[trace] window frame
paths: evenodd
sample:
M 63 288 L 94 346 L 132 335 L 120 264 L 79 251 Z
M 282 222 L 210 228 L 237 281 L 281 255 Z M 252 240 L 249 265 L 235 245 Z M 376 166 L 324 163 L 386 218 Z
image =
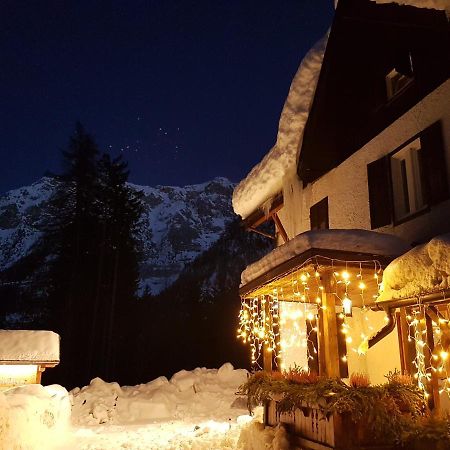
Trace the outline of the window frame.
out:
M 424 205 L 423 207 L 407 215 L 397 219 L 396 214 L 394 191 L 392 173 L 392 159 L 394 155 L 402 150 L 414 141 L 418 139 L 420 143 L 420 150 L 423 151 L 421 136 L 424 130 L 423 130 L 411 137 L 386 155 L 388 159 L 388 164 L 390 184 L 389 188 L 391 197 L 392 217 L 392 225 L 395 226 L 402 224 L 420 216 L 430 211 L 430 205 L 423 165 L 423 158 L 419 158 L 420 182 Z

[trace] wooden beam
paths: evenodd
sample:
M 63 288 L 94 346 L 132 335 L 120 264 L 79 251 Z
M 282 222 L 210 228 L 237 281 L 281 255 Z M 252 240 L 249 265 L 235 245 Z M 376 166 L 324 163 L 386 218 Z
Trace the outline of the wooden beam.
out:
M 288 236 L 283 226 L 281 221 L 276 213 L 275 212 L 272 216 L 273 219 L 275 224 L 278 231 L 281 235 L 284 241 L 284 243 L 287 243 L 289 240 Z
M 263 236 L 271 239 L 273 240 L 277 239 L 275 238 L 277 237 L 270 234 L 259 230 L 253 227 L 249 227 L 248 229 L 247 227 L 247 231 L 251 231 L 261 235 Z
M 270 219 L 272 215 L 280 210 L 283 206 L 284 202 L 282 192 L 275 197 L 273 201 L 270 209 L 266 215 L 261 209 L 258 209 L 251 214 L 243 220 L 243 225 L 247 228 L 256 228 L 263 223 Z

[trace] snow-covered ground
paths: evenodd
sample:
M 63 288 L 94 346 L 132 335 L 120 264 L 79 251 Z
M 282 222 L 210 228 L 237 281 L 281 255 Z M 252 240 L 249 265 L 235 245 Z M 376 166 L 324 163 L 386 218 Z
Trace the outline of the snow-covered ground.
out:
M 107 383 L 98 378 L 91 381 L 89 386 L 75 389 L 69 393 L 60 386 L 43 387 L 39 385 L 31 385 L 0 392 L 0 450 L 34 450 L 41 449 L 66 450 L 97 450 L 196 449 L 238 449 L 289 448 L 284 429 L 265 429 L 261 422 L 261 409 L 253 417 L 248 414 L 246 399 L 236 395 L 237 388 L 247 379 L 247 370 L 235 369 L 229 362 L 218 369 L 198 368 L 192 371 L 181 370 L 169 380 L 165 377 L 160 377 L 148 383 L 135 386 L 120 386 L 116 383 Z

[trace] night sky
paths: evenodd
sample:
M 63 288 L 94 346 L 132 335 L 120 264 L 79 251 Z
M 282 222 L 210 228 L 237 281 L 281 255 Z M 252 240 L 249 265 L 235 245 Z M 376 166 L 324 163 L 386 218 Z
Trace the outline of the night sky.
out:
M 325 33 L 331 22 L 333 11 L 333 0 L 228 0 L 66 1 L 2 0 L 0 7 L 0 141 L 1 163 L 0 192 L 34 182 L 48 170 L 60 172 L 61 155 L 78 119 L 94 135 L 101 149 L 116 155 L 122 153 L 130 165 L 130 180 L 140 184 L 156 185 L 160 184 L 183 185 L 201 182 L 221 175 L 238 182 L 256 164 L 275 142 L 279 116 L 292 79 L 304 54 Z

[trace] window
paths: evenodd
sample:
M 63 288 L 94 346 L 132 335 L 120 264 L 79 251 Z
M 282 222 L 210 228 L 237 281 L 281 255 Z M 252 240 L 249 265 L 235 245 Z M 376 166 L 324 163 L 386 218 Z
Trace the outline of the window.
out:
M 310 209 L 310 224 L 311 230 L 329 229 L 328 201 L 328 197 L 326 197 L 314 205 Z
M 367 169 L 371 226 L 373 229 L 412 218 L 417 213 L 450 198 L 445 151 L 442 135 L 442 127 L 440 122 L 436 122 L 403 144 L 390 154 L 368 164 Z
M 397 57 L 395 66 L 385 77 L 387 97 L 389 101 L 391 99 L 403 91 L 413 80 L 413 70 L 411 54 L 410 52 L 401 52 Z
M 423 209 L 426 205 L 422 180 L 422 171 L 420 163 L 420 153 L 421 148 L 420 137 L 399 150 L 390 157 L 391 177 L 392 189 L 394 208 L 394 217 L 396 221 L 400 220 Z
M 387 96 L 388 100 L 389 100 L 398 94 L 408 86 L 412 82 L 413 78 L 398 72 L 396 69 L 391 69 L 393 70 L 386 75 L 386 86 Z

